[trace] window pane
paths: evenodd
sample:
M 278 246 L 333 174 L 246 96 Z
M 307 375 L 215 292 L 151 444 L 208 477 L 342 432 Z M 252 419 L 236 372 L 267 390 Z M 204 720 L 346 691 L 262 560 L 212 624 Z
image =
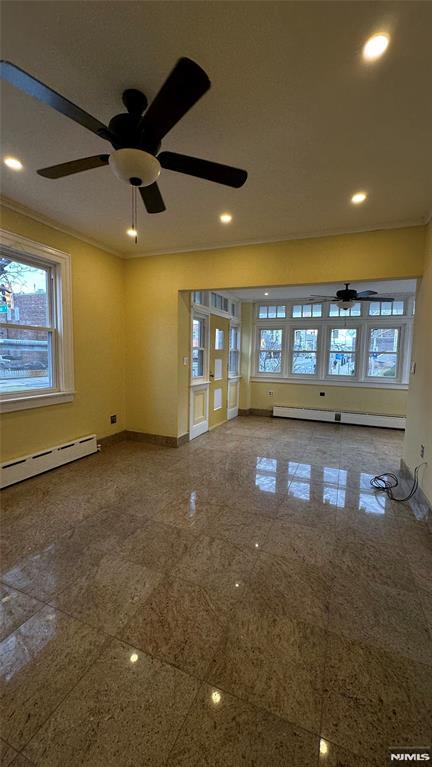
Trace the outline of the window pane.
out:
M 331 352 L 329 356 L 329 374 L 334 375 L 347 376 L 351 376 L 355 374 L 355 356 L 354 354 L 338 352 Z
M 310 318 L 312 315 L 312 307 L 309 303 L 308 305 L 303 305 L 303 310 L 302 314 L 304 318 Z
M 220 329 L 217 328 L 215 332 L 215 350 L 223 350 L 225 342 L 224 337 L 224 330 Z
M 374 353 L 369 355 L 368 368 L 368 376 L 379 377 L 386 377 L 395 378 L 397 373 L 397 354 L 388 353 L 378 354 Z
M 259 310 L 258 315 L 259 318 L 267 318 L 267 309 L 268 309 L 266 305 L 261 305 L 263 306 L 259 306 Z
M 230 329 L 230 349 L 234 350 L 238 350 L 239 348 L 239 329 L 236 327 L 234 327 Z
M 371 329 L 370 335 L 369 350 L 372 352 L 396 352 L 398 348 L 398 342 L 399 330 L 395 328 L 382 328 L 378 329 Z
M 276 318 L 277 313 L 276 308 L 276 306 L 268 306 L 268 318 Z
M 292 317 L 295 318 L 301 318 L 302 316 L 302 306 L 300 305 L 294 305 L 292 309 Z
M 229 372 L 233 375 L 238 375 L 239 369 L 239 352 L 236 350 L 231 350 L 229 354 Z
M 302 375 L 314 375 L 316 372 L 316 367 L 317 361 L 315 352 L 294 352 L 292 360 L 292 373 Z
M 329 315 L 331 317 L 338 317 L 339 315 L 339 308 L 337 304 L 332 303 L 330 304 Z
M 280 318 L 285 318 L 286 314 L 286 307 L 284 306 L 278 306 L 277 309 L 277 317 Z
M 260 329 L 260 347 L 259 358 L 259 372 L 280 373 L 282 368 L 281 352 L 282 346 L 282 329 L 269 329 Z
M 11 329 L 4 327 L 0 330 L 0 392 L 23 391 L 34 389 L 49 388 L 53 386 L 51 371 L 51 333 L 38 331 Z
M 312 313 L 313 317 L 321 317 L 322 315 L 322 305 L 320 304 L 316 304 L 312 305 Z
M 194 291 L 192 294 L 192 299 L 194 303 L 198 304 L 202 304 L 203 302 L 203 298 L 202 291 Z
M 192 353 L 192 377 L 203 377 L 203 365 L 204 353 L 202 349 L 193 348 Z
M 259 372 L 277 373 L 281 372 L 281 351 L 259 351 Z
M 44 326 L 49 325 L 49 298 L 48 287 L 49 273 L 47 269 L 34 267 L 2 256 L 0 260 L 0 322 Z
M 361 316 L 361 305 L 358 301 L 348 311 L 349 316 Z M 342 310 L 341 314 L 345 314 L 344 310 Z
M 260 350 L 281 350 L 282 346 L 282 329 L 278 329 L 262 328 L 260 331 Z
M 192 347 L 196 348 L 204 346 L 203 335 L 203 324 L 204 326 L 203 320 L 193 319 L 192 338 Z
M 355 351 L 356 343 L 357 330 L 353 328 L 336 328 L 331 330 L 330 351 L 344 351 L 351 352 Z
M 355 354 L 357 330 L 352 328 L 336 328 L 331 330 L 329 362 L 328 372 L 332 375 L 349 376 L 355 375 Z
M 381 306 L 380 302 L 371 302 L 369 305 L 369 315 L 372 316 L 379 316 L 381 312 Z
M 299 351 L 316 351 L 317 347 L 318 329 L 313 329 L 306 328 L 302 329 L 297 329 L 294 331 L 293 346 L 294 350 Z
M 392 305 L 392 314 L 395 315 L 403 315 L 404 313 L 404 301 L 394 301 Z

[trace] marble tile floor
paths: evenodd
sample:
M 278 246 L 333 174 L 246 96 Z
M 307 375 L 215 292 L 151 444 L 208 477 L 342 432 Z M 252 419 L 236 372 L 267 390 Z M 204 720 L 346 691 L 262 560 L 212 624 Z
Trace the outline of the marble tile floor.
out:
M 370 475 L 398 469 L 403 435 L 396 431 L 255 417 L 238 418 L 176 450 L 129 442 L 119 443 L 95 455 L 2 491 L 1 622 L 1 766 L 82 767 L 205 767 L 385 767 L 390 746 L 432 746 L 432 540 L 425 521 L 415 516 L 406 504 L 396 504 L 370 490 Z

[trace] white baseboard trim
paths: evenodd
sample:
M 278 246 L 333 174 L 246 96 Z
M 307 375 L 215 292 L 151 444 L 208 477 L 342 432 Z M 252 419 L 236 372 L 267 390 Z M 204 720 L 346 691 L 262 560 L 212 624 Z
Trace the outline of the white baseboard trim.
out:
M 8 486 L 49 470 L 91 454 L 97 452 L 97 444 L 96 435 L 89 435 L 61 445 L 37 451 L 33 454 L 9 460 L 1 464 L 0 469 L 0 488 L 4 488 Z
M 355 425 L 375 426 L 384 428 L 405 429 L 406 423 L 406 417 L 385 415 L 369 413 L 362 413 L 338 411 L 334 411 L 310 408 L 296 408 L 284 406 L 273 406 L 273 416 L 298 419 L 343 423 Z

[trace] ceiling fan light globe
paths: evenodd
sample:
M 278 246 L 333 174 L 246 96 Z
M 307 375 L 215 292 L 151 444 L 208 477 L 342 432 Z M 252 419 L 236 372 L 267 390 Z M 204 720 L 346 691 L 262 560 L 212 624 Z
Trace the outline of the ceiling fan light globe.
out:
M 340 308 L 344 309 L 342 310 L 347 310 L 351 308 L 353 306 L 354 302 L 353 300 L 347 300 L 345 301 L 341 301 L 340 304 Z
M 109 164 L 115 175 L 121 180 L 129 184 L 140 186 L 148 186 L 154 183 L 160 175 L 161 167 L 159 161 L 151 154 L 142 150 L 131 148 L 122 148 L 112 152 L 109 159 Z

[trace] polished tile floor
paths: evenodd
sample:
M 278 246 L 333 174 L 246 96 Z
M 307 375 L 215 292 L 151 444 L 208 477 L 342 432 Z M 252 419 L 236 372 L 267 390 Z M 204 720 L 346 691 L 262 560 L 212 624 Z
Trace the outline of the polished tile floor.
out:
M 3 491 L 1 594 L 2 765 L 24 766 L 171 767 L 385 767 L 390 746 L 430 746 L 432 733 L 432 543 L 425 521 L 417 518 L 406 504 L 398 505 L 370 491 L 370 476 L 399 467 L 401 432 L 366 428 L 250 417 L 237 419 L 175 451 L 125 441 L 88 458 Z

